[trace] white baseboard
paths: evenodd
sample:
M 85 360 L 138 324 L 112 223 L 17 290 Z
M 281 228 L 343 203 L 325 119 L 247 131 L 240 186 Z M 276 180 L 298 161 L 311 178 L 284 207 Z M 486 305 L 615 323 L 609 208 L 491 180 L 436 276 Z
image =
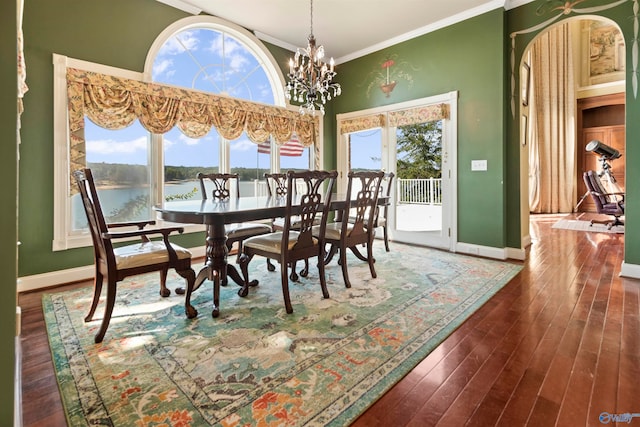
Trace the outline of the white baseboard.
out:
M 631 264 L 625 263 L 623 260 L 621 267 L 621 269 L 620 276 L 630 278 L 640 279 L 640 265 L 635 264 Z
M 458 253 L 462 253 L 502 260 L 510 259 L 525 260 L 525 252 L 523 249 L 511 248 L 498 248 L 472 244 L 457 242 L 455 250 Z
M 19 277 L 17 281 L 17 293 L 24 292 L 58 286 L 63 284 L 92 279 L 94 277 L 95 269 L 92 265 L 63 270 L 55 271 L 29 276 Z M 198 247 L 196 248 L 189 248 L 194 258 L 205 257 L 205 247 Z

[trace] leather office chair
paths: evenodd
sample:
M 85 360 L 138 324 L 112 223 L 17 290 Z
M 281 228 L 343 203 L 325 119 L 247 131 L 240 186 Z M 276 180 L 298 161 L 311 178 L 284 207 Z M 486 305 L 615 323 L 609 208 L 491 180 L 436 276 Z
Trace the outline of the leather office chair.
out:
M 614 220 L 591 220 L 591 224 L 596 223 L 606 224 L 608 229 L 618 225 L 625 225 L 620 217 L 624 215 L 625 201 L 624 202 L 625 192 L 619 192 L 609 193 L 604 187 L 598 174 L 595 171 L 591 170 L 583 173 L 583 178 L 586 186 L 595 204 L 598 215 L 599 214 L 614 216 Z
M 84 321 L 92 321 L 102 290 L 103 279 L 107 282 L 105 309 L 101 325 L 94 339 L 96 343 L 102 342 L 109 325 L 116 298 L 117 283 L 130 276 L 156 271 L 160 271 L 160 296 L 165 297 L 170 296 L 170 291 L 166 286 L 167 271 L 172 268 L 181 276 L 187 280 L 187 286 L 192 288 L 195 281 L 195 273 L 191 266 L 191 252 L 177 245 L 170 243 L 168 237 L 173 232 L 183 233 L 183 227 L 170 227 L 159 229 L 144 229 L 145 226 L 155 224 L 154 220 L 106 224 L 91 171 L 87 168 L 74 172 L 74 177 L 77 183 L 87 218 L 94 248 L 95 273 L 93 298 L 89 312 Z M 139 236 L 141 242 L 124 246 L 114 247 L 113 242 L 119 239 L 125 239 Z M 117 231 L 113 229 L 136 226 L 137 230 Z M 153 241 L 148 238 L 154 235 L 162 236 L 162 240 Z M 184 294 L 184 289 L 178 288 L 175 293 Z

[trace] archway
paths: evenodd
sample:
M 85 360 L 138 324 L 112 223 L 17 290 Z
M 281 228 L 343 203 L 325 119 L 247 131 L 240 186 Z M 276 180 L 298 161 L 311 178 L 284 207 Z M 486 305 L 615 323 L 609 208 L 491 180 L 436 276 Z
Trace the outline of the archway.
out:
M 521 203 L 523 247 L 529 243 L 529 213 L 572 213 L 577 207 L 581 210 L 592 209 L 587 202 L 581 203 L 586 190 L 581 176 L 584 170 L 598 170 L 598 157 L 586 150 L 586 146 L 593 138 L 624 152 L 624 144 L 625 54 L 624 40 L 619 27 L 614 21 L 598 16 L 581 16 L 568 19 L 548 27 L 540 33 L 527 45 L 520 63 L 520 81 L 518 109 L 520 120 L 521 155 L 520 159 Z M 550 159 L 552 153 L 536 150 L 537 127 L 549 127 L 554 117 L 543 119 L 539 117 L 541 109 L 536 104 L 535 96 L 540 97 L 541 87 L 548 87 L 549 83 L 536 74 L 532 52 L 541 40 L 548 45 L 549 33 L 563 26 L 567 28 L 571 48 L 567 57 L 572 63 L 575 92 L 568 107 L 570 113 L 556 123 L 557 127 L 565 127 L 567 144 L 572 143 L 560 158 Z M 558 182 L 541 182 L 537 175 L 540 164 L 551 169 L 552 180 L 565 175 L 570 188 L 558 187 Z M 615 162 L 616 177 L 621 176 L 619 184 L 624 185 L 624 161 L 623 157 Z M 557 203 L 550 209 L 562 190 L 567 201 L 561 206 Z M 557 61 L 562 56 L 554 47 L 550 52 L 550 57 Z M 545 206 L 533 206 L 532 202 L 539 202 L 542 198 L 548 202 Z M 572 160 L 572 171 L 559 170 Z M 557 193 L 545 194 L 552 191 L 555 184 Z

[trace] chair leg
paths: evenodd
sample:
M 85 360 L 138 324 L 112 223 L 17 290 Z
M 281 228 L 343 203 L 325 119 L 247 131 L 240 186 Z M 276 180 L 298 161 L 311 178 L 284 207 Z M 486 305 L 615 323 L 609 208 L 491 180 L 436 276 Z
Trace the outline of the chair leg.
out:
M 242 288 L 238 292 L 239 297 L 246 297 L 249 292 L 249 288 L 250 284 L 248 268 L 249 263 L 253 257 L 253 255 L 242 254 L 238 262 L 243 276 L 243 284 Z
M 196 317 L 198 313 L 196 309 L 191 305 L 190 300 L 192 293 L 194 289 L 196 277 L 195 272 L 193 269 L 190 268 L 185 270 L 176 270 L 178 274 L 186 280 L 187 284 L 185 300 L 185 311 L 187 318 L 191 319 Z
M 367 262 L 368 262 L 372 278 L 376 278 L 377 276 L 374 265 L 375 261 L 374 257 L 373 256 L 373 238 L 368 242 L 367 247 Z
M 327 287 L 326 282 L 325 268 L 324 259 L 324 254 L 325 253 L 321 252 L 318 257 L 318 270 L 320 279 L 320 283 L 322 292 L 324 298 L 327 299 L 330 297 Z
M 299 277 L 297 273 L 296 272 L 296 266 L 297 262 L 296 261 L 292 261 L 290 267 L 291 265 L 291 272 L 290 276 L 289 276 L 292 281 L 297 282 L 299 279 Z
M 267 267 L 268 271 L 272 272 L 275 271 L 276 268 L 271 261 L 271 259 L 269 258 L 266 259 Z
M 291 304 L 288 283 L 288 268 L 287 263 L 283 261 L 281 264 L 281 275 L 282 287 L 283 297 L 286 311 L 289 315 L 294 311 Z
M 170 290 L 166 287 L 166 281 L 168 273 L 168 269 L 164 268 L 166 269 L 161 270 L 160 273 L 160 295 L 163 297 L 167 297 L 171 294 Z
M 89 312 L 83 321 L 88 322 L 92 320 L 96 310 L 102 290 L 103 276 L 100 272 L 96 269 L 94 280 L 94 289 L 93 298 Z
M 345 287 L 347 288 L 351 288 L 351 286 L 348 273 L 347 264 L 346 253 L 347 255 L 346 247 L 341 247 L 339 250 L 340 257 L 339 258 L 339 263 L 341 266 L 342 271 L 343 275 L 343 279 L 345 283 Z
M 304 267 L 300 272 L 300 276 L 305 277 L 307 277 L 309 272 L 309 261 L 308 259 L 304 259 L 305 266 Z
M 388 230 L 386 226 L 383 227 L 383 231 L 384 243 L 386 252 L 390 252 L 389 242 L 388 235 Z
M 329 263 L 333 258 L 338 251 L 338 249 L 339 249 L 337 244 L 332 243 L 329 250 L 324 259 L 324 261 L 325 265 Z
M 212 317 L 217 318 L 220 313 L 219 303 L 220 299 L 220 288 L 222 280 L 220 271 L 214 268 L 213 273 L 213 304 Z
M 109 278 L 108 280 L 107 287 L 106 301 L 104 314 L 100 328 L 94 339 L 94 343 L 98 343 L 102 342 L 108 328 L 112 314 L 115 302 L 117 285 L 116 282 Z

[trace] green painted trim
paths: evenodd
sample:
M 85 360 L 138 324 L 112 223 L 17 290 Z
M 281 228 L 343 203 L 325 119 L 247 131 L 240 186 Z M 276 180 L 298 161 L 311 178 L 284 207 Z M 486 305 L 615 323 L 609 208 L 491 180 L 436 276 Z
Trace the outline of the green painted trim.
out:
M 3 184 L 3 201 L 0 205 L 0 227 L 2 238 L 0 242 L 2 256 L 0 258 L 0 300 L 2 304 L 0 311 L 0 361 L 0 394 L 4 397 L 0 402 L 0 426 L 11 426 L 14 422 L 14 408 L 16 309 L 16 281 L 17 275 L 16 260 L 17 250 L 16 246 L 17 238 L 17 144 L 16 131 L 17 109 L 16 105 L 17 95 L 16 77 L 17 59 L 16 51 L 17 37 L 17 27 L 16 22 L 17 10 L 15 1 L 1 2 L 0 11 L 0 134 L 0 158 L 5 159 L 0 170 L 0 179 Z

